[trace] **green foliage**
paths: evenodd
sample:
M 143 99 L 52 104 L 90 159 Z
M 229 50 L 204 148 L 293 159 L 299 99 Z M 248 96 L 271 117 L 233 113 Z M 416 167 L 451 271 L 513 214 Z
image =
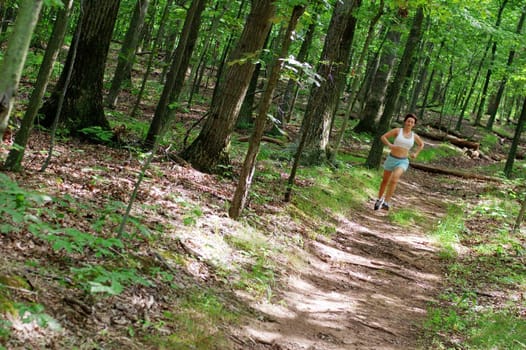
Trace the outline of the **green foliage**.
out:
M 15 308 L 17 312 L 23 323 L 27 323 L 36 322 L 40 327 L 45 328 L 49 328 L 56 331 L 61 329 L 59 322 L 44 312 L 45 307 L 40 304 L 33 303 L 29 304 L 21 303 L 15 303 Z
M 251 261 L 247 269 L 241 271 L 239 279 L 236 284 L 236 287 L 249 291 L 253 296 L 260 297 L 265 296 L 269 301 L 272 296 L 272 292 L 275 282 L 275 265 L 272 260 L 272 251 L 269 246 L 268 242 L 264 236 L 260 236 L 251 230 L 233 235 L 226 236 L 225 239 L 228 243 Z
M 125 286 L 137 284 L 147 286 L 153 286 L 152 282 L 143 277 L 133 268 L 121 268 L 111 267 L 111 270 L 99 265 L 95 266 L 89 265 L 81 268 L 72 268 L 71 270 L 74 274 L 75 281 L 83 286 L 86 291 L 90 293 L 102 293 L 112 295 L 117 295 L 123 292 Z
M 428 316 L 426 321 L 424 325 L 427 330 L 435 333 L 441 331 L 445 329 L 455 331 L 462 331 L 466 329 L 466 323 L 462 316 L 458 314 L 455 310 L 445 310 L 438 308 L 430 308 L 428 311 Z
M 441 245 L 442 251 L 441 253 L 444 258 L 454 258 L 456 255 L 455 245 L 459 243 L 459 237 L 464 228 L 464 214 L 461 208 L 452 204 L 448 209 L 447 215 L 439 220 L 437 226 L 434 231 L 433 234 L 437 239 Z
M 0 233 L 5 234 L 12 232 L 18 232 L 23 227 L 25 223 L 38 220 L 36 216 L 33 215 L 30 209 L 31 205 L 41 205 L 52 200 L 50 197 L 44 194 L 26 191 L 19 187 L 17 183 L 11 180 L 7 175 L 0 173 L 0 201 L 2 204 L 0 207 L 0 215 L 3 219 L 0 225 Z
M 349 214 L 353 208 L 361 205 L 377 191 L 377 187 L 380 182 L 380 173 L 360 167 L 345 166 L 341 168 L 335 169 L 325 167 L 305 168 L 300 170 L 295 190 L 294 203 L 307 217 L 319 220 L 322 227 L 330 221 L 330 216 L 334 214 L 345 216 Z
M 414 209 L 403 208 L 388 212 L 388 216 L 391 222 L 395 223 L 400 226 L 404 227 L 408 227 L 420 222 L 425 219 L 423 215 L 419 212 Z
M 487 133 L 483 138 L 480 143 L 482 152 L 487 153 L 489 152 L 497 146 L 499 142 L 499 140 L 498 136 L 492 133 Z
M 417 161 L 420 162 L 425 163 L 439 160 L 443 158 L 451 157 L 460 155 L 462 152 L 455 147 L 453 147 L 448 143 L 443 143 L 435 147 L 426 147 L 422 150 L 418 156 Z
M 82 232 L 74 228 L 57 229 L 55 230 L 48 228 L 45 233 L 41 233 L 43 225 L 41 224 L 34 224 L 30 226 L 30 231 L 36 236 L 50 243 L 53 249 L 56 251 L 64 250 L 67 254 L 76 253 L 84 253 L 86 249 L 88 249 L 93 252 L 96 257 L 103 257 L 101 256 L 111 257 L 115 256 L 116 250 L 125 247 L 122 241 L 116 238 L 106 238 L 98 237 L 92 234 Z
M 505 311 L 506 312 L 489 313 L 484 315 L 475 321 L 474 327 L 470 333 L 470 342 L 474 348 L 483 349 L 514 349 L 518 350 L 526 348 L 526 320 L 511 312 Z
M 442 302 L 433 306 L 428 312 L 426 327 L 439 343 L 435 334 L 441 334 L 449 338 L 463 339 L 462 348 L 471 349 L 523 349 L 526 342 L 526 322 L 519 316 L 524 311 L 526 304 L 513 295 L 518 288 L 518 295 L 526 283 L 526 268 L 521 259 L 525 252 L 523 237 L 511 234 L 510 226 L 514 220 L 518 205 L 516 201 L 509 201 L 514 192 L 503 191 L 496 187 L 488 190 L 485 196 L 481 198 L 479 204 L 470 208 L 467 215 L 463 215 L 458 207 L 452 207 L 445 218 L 438 225 L 435 233 L 448 255 L 447 279 L 448 293 L 442 296 Z M 512 294 L 505 299 L 490 303 L 479 297 L 486 290 L 493 291 L 505 290 Z M 470 254 L 458 254 L 453 246 L 465 245 L 463 251 Z
M 300 83 L 305 86 L 314 84 L 319 87 L 323 79 L 320 75 L 316 73 L 315 68 L 308 63 L 304 62 L 300 62 L 295 59 L 293 55 L 283 60 L 282 78 L 291 79 Z
M 183 217 L 183 224 L 186 226 L 195 226 L 199 218 L 203 216 L 203 212 L 201 208 L 197 206 L 194 206 L 190 208 L 190 209 Z
M 102 143 L 107 143 L 111 142 L 114 136 L 114 134 L 112 130 L 105 129 L 99 126 L 92 126 L 94 127 L 90 127 L 84 128 L 79 130 L 79 132 L 85 135 L 89 138 L 95 141 L 104 142 Z
M 176 304 L 173 309 L 164 312 L 164 323 L 169 323 L 175 325 L 178 331 L 164 337 L 155 336 L 147 339 L 160 348 L 179 349 L 216 350 L 228 349 L 228 341 L 220 329 L 214 325 L 225 323 L 234 323 L 237 319 L 236 315 L 227 309 L 221 300 L 216 296 L 212 290 L 200 291 L 188 290 L 186 296 Z

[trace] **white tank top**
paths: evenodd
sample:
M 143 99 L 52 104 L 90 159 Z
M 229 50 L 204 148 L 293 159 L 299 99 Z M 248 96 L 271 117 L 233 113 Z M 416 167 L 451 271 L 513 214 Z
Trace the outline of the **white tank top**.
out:
M 402 128 L 400 128 L 398 134 L 393 143 L 396 146 L 402 147 L 409 150 L 413 147 L 414 143 L 414 134 L 412 131 L 409 138 L 404 137 Z

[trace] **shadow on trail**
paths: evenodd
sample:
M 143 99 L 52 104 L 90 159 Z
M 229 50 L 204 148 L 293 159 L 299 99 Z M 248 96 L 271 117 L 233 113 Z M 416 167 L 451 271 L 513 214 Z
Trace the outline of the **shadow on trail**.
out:
M 259 305 L 259 310 L 267 315 L 271 321 L 251 325 L 245 329 L 254 340 L 253 349 L 321 350 L 344 349 L 418 349 L 422 323 L 428 306 L 436 294 L 440 283 L 440 266 L 433 243 L 417 225 L 402 228 L 390 223 L 385 212 L 371 210 L 373 204 L 372 200 L 364 205 L 363 210 L 349 213 L 348 218 L 340 219 L 337 231 L 331 238 L 322 237 L 304 247 L 309 254 L 307 263 L 301 272 L 284 278 L 280 305 L 272 304 Z M 441 198 L 423 205 L 416 202 L 423 195 L 421 187 L 411 182 L 400 182 L 399 195 L 405 202 L 396 204 L 421 209 L 422 213 L 435 221 L 445 210 L 437 205 Z

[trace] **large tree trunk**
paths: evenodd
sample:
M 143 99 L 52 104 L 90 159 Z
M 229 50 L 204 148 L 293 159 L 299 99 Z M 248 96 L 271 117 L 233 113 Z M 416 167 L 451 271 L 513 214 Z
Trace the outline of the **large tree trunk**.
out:
M 0 136 L 2 136 L 7 128 L 11 110 L 13 105 L 13 97 L 17 90 L 23 68 L 29 47 L 31 37 L 39 15 L 42 5 L 42 0 L 23 0 L 20 5 L 13 32 L 8 42 L 7 50 L 0 65 Z
M 107 102 L 108 106 L 112 108 L 116 105 L 118 96 L 123 82 L 130 84 L 131 82 L 131 70 L 135 58 L 135 54 L 143 26 L 150 0 L 138 0 L 135 6 L 134 12 L 121 49 L 118 57 L 118 61 L 109 92 L 108 91 Z
M 50 98 L 44 105 L 40 111 L 46 116 L 41 122 L 42 125 L 48 127 L 52 125 L 57 109 L 60 93 L 64 87 L 69 66 L 73 64 L 73 69 L 70 81 L 59 118 L 59 123 L 74 135 L 78 134 L 80 130 L 90 127 L 100 127 L 104 129 L 109 129 L 110 125 L 104 114 L 103 101 L 103 81 L 105 65 L 113 30 L 119 7 L 120 0 L 93 0 L 84 2 L 84 19 L 81 24 L 81 28 L 77 27 L 76 31 L 80 31 L 77 53 L 73 63 L 72 58 L 72 52 L 70 51 L 64 68 L 54 92 Z
M 381 114 L 386 92 L 397 56 L 397 52 L 401 35 L 399 26 L 392 25 L 387 35 L 387 39 L 388 43 L 383 45 L 383 51 L 380 58 L 379 66 L 372 81 L 372 86 L 374 87 L 368 95 L 367 100 L 361 114 L 361 118 L 358 124 L 355 126 L 354 131 L 359 132 L 364 132 L 375 133 L 378 121 Z
M 421 38 L 422 32 L 422 25 L 424 16 L 422 7 L 419 7 L 416 12 L 411 30 L 409 34 L 405 48 L 395 76 L 392 82 L 389 86 L 384 110 L 380 120 L 377 133 L 366 161 L 366 166 L 370 168 L 378 168 L 381 162 L 383 147 L 380 137 L 387 131 L 390 125 L 393 113 L 395 109 L 401 85 L 402 85 L 407 74 L 409 66 L 411 63 L 413 54 Z
M 359 57 L 358 61 L 355 66 L 355 73 L 352 79 L 352 83 L 350 89 L 349 103 L 342 122 L 341 128 L 338 133 L 333 147 L 333 151 L 331 155 L 331 160 L 335 159 L 345 132 L 356 101 L 357 100 L 359 83 L 362 76 L 362 68 L 371 42 L 374 36 L 374 28 L 384 12 L 384 4 L 381 0 L 378 11 L 369 24 L 368 32 Z
M 337 105 L 349 66 L 349 56 L 357 20 L 352 11 L 361 5 L 361 0 L 346 0 L 337 3 L 332 16 L 317 72 L 323 79 L 319 86 L 312 87 L 306 111 L 301 128 L 300 133 L 304 139 L 304 157 L 307 163 L 320 163 L 330 158 L 328 146 L 329 142 L 330 124 Z
M 255 66 L 247 56 L 257 57 L 268 33 L 275 10 L 274 1 L 270 0 L 252 0 L 251 10 L 238 43 L 229 60 L 231 64 L 226 71 L 225 78 L 217 89 L 217 95 L 212 101 L 208 117 L 200 133 L 190 146 L 182 152 L 182 157 L 193 165 L 196 169 L 206 172 L 213 172 L 218 171 L 218 165 L 229 165 L 228 148 L 240 107 L 247 90 Z
M 160 99 L 158 104 L 145 141 L 145 144 L 149 147 L 153 146 L 157 137 L 162 135 L 163 130 L 169 123 L 172 118 L 173 113 L 169 109 L 169 104 L 175 101 L 177 101 L 183 86 L 188 65 L 193 52 L 199 31 L 201 22 L 201 15 L 205 7 L 207 0 L 195 0 L 192 4 L 187 14 L 179 42 L 174 55 L 172 64 Z
M 66 0 L 63 9 L 61 9 L 57 17 L 38 75 L 29 103 L 20 128 L 17 132 L 14 143 L 17 145 L 11 149 L 5 163 L 4 167 L 6 170 L 17 171 L 21 170 L 21 164 L 28 141 L 34 122 L 36 116 L 47 87 L 52 71 L 53 66 L 60 50 L 67 28 L 68 21 L 72 6 L 74 0 Z

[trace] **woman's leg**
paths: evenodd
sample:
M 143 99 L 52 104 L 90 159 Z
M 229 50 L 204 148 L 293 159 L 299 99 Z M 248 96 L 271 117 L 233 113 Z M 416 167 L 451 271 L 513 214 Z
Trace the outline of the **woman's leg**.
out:
M 384 170 L 382 181 L 380 185 L 379 193 L 378 198 L 382 198 L 384 194 L 386 187 L 389 182 L 392 172 L 393 171 Z
M 404 172 L 404 170 L 402 167 L 398 167 L 396 168 L 395 168 L 390 177 L 385 198 L 385 202 L 390 202 L 391 198 L 395 191 L 398 182 L 401 176 Z

